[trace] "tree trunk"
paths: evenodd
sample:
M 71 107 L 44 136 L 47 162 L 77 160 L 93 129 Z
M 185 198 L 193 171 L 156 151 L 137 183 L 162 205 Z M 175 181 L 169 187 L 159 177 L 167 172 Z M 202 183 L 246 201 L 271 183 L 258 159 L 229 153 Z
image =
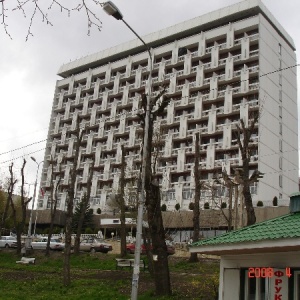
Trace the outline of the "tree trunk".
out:
M 124 198 L 125 178 L 125 152 L 124 147 L 122 144 L 121 149 L 122 153 L 121 164 L 120 184 L 120 200 L 119 198 L 120 204 L 120 212 L 121 210 L 120 216 L 120 220 L 121 224 L 120 233 L 121 242 L 120 246 L 121 250 L 120 257 L 125 257 L 127 253 L 126 252 L 126 231 L 125 212 L 125 202 Z
M 252 199 L 250 191 L 249 183 L 247 182 L 246 181 L 243 187 L 243 194 L 246 208 L 247 216 L 247 226 L 252 225 L 256 223 L 256 219 L 255 212 L 253 206 Z
M 157 182 L 156 184 L 152 177 L 151 164 L 151 151 L 148 151 L 145 176 L 146 192 L 146 203 L 149 228 L 152 244 L 153 262 L 153 273 L 155 285 L 156 294 L 157 296 L 166 295 L 172 295 L 168 262 L 167 248 L 165 240 L 165 234 L 162 217 L 161 211 L 161 207 L 160 190 Z M 152 151 L 153 123 L 153 119 L 150 119 L 149 129 L 148 134 L 148 146 Z
M 50 183 L 51 181 L 51 200 L 50 219 L 50 224 L 49 229 L 45 256 L 49 256 L 50 254 L 50 240 L 53 232 L 54 224 L 54 220 L 56 212 L 57 206 L 57 191 L 59 187 L 61 179 L 61 178 L 59 175 L 58 181 L 55 187 L 54 187 L 52 175 L 53 173 L 53 163 L 52 165 L 52 169 Z M 59 169 L 60 171 L 60 166 Z M 54 207 L 53 205 L 54 203 Z
M 250 194 L 249 169 L 250 153 L 249 144 L 251 136 L 254 131 L 255 125 L 258 119 L 258 114 L 251 122 L 250 126 L 248 128 L 242 119 L 240 121 L 240 125 L 237 125 L 237 140 L 241 154 L 243 163 L 242 168 L 243 172 L 242 177 L 242 181 L 243 187 L 242 191 L 245 203 L 247 214 L 247 226 L 250 225 L 255 224 L 256 220 L 255 213 L 253 206 L 251 192 Z M 243 135 L 243 144 L 241 141 L 241 135 Z
M 57 206 L 57 197 L 55 200 L 53 211 L 52 210 L 50 217 L 51 215 L 50 228 L 49 226 L 48 238 L 47 243 L 45 256 L 49 256 L 50 254 L 50 240 L 53 232 L 54 224 L 54 220 L 56 212 Z
M 196 134 L 195 147 L 195 160 L 194 169 L 195 191 L 194 205 L 193 214 L 193 242 L 197 242 L 199 240 L 200 228 L 200 199 L 201 185 L 200 178 L 201 176 L 199 168 L 199 164 L 200 150 L 199 145 L 200 137 L 200 133 Z M 198 262 L 198 257 L 197 253 L 191 253 L 190 255 L 189 262 Z
M 85 214 L 88 206 L 89 198 L 86 194 L 85 194 L 82 200 L 82 208 L 80 212 L 76 234 L 74 246 L 74 254 L 79 254 L 80 244 L 80 242 L 82 230 Z
M 26 218 L 27 203 L 32 199 L 30 198 L 26 201 L 25 202 L 24 189 L 25 180 L 24 177 L 24 171 L 26 163 L 26 161 L 24 158 L 23 163 L 21 170 L 21 193 L 20 200 L 21 208 L 20 206 L 21 211 L 17 212 L 17 209 L 14 202 L 12 198 L 13 188 L 14 190 L 14 184 L 18 181 L 13 179 L 13 171 L 12 173 L 13 164 L 11 165 L 9 169 L 10 173 L 10 186 L 11 186 L 9 195 L 8 196 L 10 200 L 10 204 L 11 206 L 14 225 L 16 230 L 17 238 L 17 254 L 20 254 L 22 245 L 21 242 L 21 235 L 24 230 Z
M 5 207 L 2 218 L 1 227 L 1 231 L 3 227 L 4 228 L 5 228 L 5 224 L 8 213 L 9 206 L 10 202 L 9 198 L 7 195 Z M 0 232 L 0 237 L 2 234 L 2 232 Z M 9 190 L 8 193 L 9 195 Z
M 79 124 L 79 120 L 78 118 L 75 134 L 77 139 L 75 149 L 75 153 L 74 162 L 71 174 L 71 182 L 68 188 L 67 209 L 66 215 L 65 236 L 65 250 L 64 254 L 63 277 L 63 282 L 64 286 L 69 286 L 71 282 L 70 275 L 70 265 L 71 245 L 72 227 L 73 209 L 74 205 L 75 189 L 77 173 L 77 165 L 79 154 L 80 145 L 82 140 L 83 130 L 80 131 Z
M 233 190 L 233 186 L 231 185 L 228 186 L 229 190 L 229 208 L 228 215 L 229 213 L 228 220 L 228 231 L 229 233 L 232 229 L 232 200 Z
M 63 276 L 63 282 L 64 286 L 69 286 L 71 282 L 70 277 L 70 265 L 71 245 L 72 226 L 73 206 L 73 197 L 72 199 L 68 199 L 68 207 L 66 215 L 65 237 L 65 248 L 64 255 Z M 72 202 L 72 204 L 69 203 Z
M 74 252 L 75 254 L 79 254 L 80 242 L 82 230 L 83 225 L 85 216 L 90 199 L 91 189 L 93 175 L 93 171 L 95 159 L 95 157 L 94 156 L 92 163 L 92 165 L 89 170 L 89 174 L 87 182 L 87 192 L 84 198 L 83 199 L 83 204 L 78 223 L 78 225 L 75 240 L 74 248 Z
M 149 188 L 150 192 L 151 202 L 147 205 L 147 209 L 149 228 L 152 240 L 153 266 L 156 296 L 167 295 L 171 295 L 172 293 L 171 289 L 168 262 L 167 247 L 165 241 L 165 234 L 160 206 L 161 204 L 159 187 L 151 183 Z

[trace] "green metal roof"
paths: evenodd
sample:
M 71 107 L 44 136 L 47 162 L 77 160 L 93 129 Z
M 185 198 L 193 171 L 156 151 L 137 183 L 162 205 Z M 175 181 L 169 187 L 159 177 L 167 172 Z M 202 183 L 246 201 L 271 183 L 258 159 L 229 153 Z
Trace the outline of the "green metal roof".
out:
M 262 222 L 227 233 L 223 234 L 219 236 L 207 239 L 197 242 L 193 243 L 190 247 L 203 246 L 209 245 L 232 244 L 236 244 L 246 242 L 255 242 L 259 241 L 270 240 L 294 238 L 300 237 L 300 212 L 296 212 L 298 213 L 293 213 Z

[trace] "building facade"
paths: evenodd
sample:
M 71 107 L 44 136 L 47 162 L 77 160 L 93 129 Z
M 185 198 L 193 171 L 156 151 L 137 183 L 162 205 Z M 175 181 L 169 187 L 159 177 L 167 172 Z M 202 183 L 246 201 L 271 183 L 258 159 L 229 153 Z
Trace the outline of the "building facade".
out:
M 214 173 L 224 170 L 229 174 L 233 174 L 235 168 L 241 166 L 242 161 L 236 138 L 237 131 L 236 126 L 241 119 L 248 125 L 256 112 L 260 115 L 250 142 L 250 172 L 257 169 L 266 175 L 251 187 L 254 204 L 259 200 L 271 205 L 273 197 L 277 197 L 280 204 L 287 202 L 290 194 L 298 189 L 298 152 L 296 67 L 295 47 L 292 39 L 271 14 L 260 0 L 242 2 L 142 37 L 151 49 L 152 61 L 144 46 L 137 39 L 63 65 L 57 74 L 63 78 L 57 81 L 52 110 L 41 185 L 47 192 L 39 200 L 38 209 L 50 208 L 50 181 L 61 179 L 58 208 L 64 211 L 71 171 L 75 163 L 79 169 L 76 184 L 76 202 L 82 197 L 87 185 L 89 170 L 94 159 L 94 169 L 91 191 L 91 208 L 104 210 L 108 209 L 109 195 L 117 192 L 120 178 L 121 144 L 124 145 L 126 160 L 126 176 L 139 176 L 141 165 L 141 148 L 143 133 L 139 118 L 141 95 L 151 89 L 155 95 L 162 85 L 167 88 L 166 95 L 171 101 L 163 114 L 156 122 L 160 148 L 155 170 L 162 192 L 162 202 L 172 211 L 178 202 L 182 209 L 187 209 L 194 196 L 195 133 L 200 133 L 200 162 L 202 179 L 211 181 Z M 73 133 L 78 123 L 84 132 L 78 159 L 74 161 L 76 140 Z M 226 188 L 219 186 L 215 196 L 221 201 L 226 201 L 228 194 Z M 129 200 L 136 197 L 136 183 L 129 183 L 126 190 Z M 202 204 L 207 201 L 214 206 L 210 190 L 203 190 L 201 197 Z M 59 161 L 59 166 L 51 167 L 53 160 Z

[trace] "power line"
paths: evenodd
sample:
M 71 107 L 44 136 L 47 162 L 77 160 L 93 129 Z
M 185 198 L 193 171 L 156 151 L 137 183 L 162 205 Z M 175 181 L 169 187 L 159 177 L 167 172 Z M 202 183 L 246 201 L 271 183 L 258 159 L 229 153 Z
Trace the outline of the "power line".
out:
M 0 164 L 3 164 L 8 162 L 13 161 L 17 159 L 22 158 L 31 154 L 33 154 L 46 149 L 47 148 L 43 148 L 23 155 L 9 160 L 0 162 Z
M 39 132 L 43 131 L 49 128 L 47 127 L 45 127 L 45 128 L 31 132 L 23 134 L 22 136 L 19 136 L 11 138 L 5 140 L 1 140 L 0 143 L 3 143 L 8 141 L 18 139 L 16 138 L 21 138 L 25 136 L 33 134 Z
M 0 155 L 8 154 L 9 153 L 22 149 L 26 148 L 33 145 L 41 143 L 45 141 L 47 141 L 47 139 L 43 140 L 36 142 L 20 147 L 6 152 L 0 153 Z

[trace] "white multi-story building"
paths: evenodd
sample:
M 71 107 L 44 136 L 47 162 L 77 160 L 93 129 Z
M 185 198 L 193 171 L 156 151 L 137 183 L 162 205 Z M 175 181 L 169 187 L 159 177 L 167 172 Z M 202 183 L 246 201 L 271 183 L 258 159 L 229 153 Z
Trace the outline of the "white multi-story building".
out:
M 295 47 L 292 39 L 262 3 L 258 0 L 242 2 L 142 37 L 151 49 L 153 60 L 149 58 L 147 50 L 137 39 L 63 65 L 57 74 L 63 78 L 57 81 L 49 129 L 41 186 L 45 187 L 45 196 L 39 198 L 39 208 L 46 209 L 49 205 L 49 189 L 51 174 L 51 157 L 61 160 L 61 172 L 54 168 L 53 179 L 62 176 L 58 209 L 65 210 L 68 185 L 70 181 L 70 169 L 74 162 L 74 130 L 78 119 L 84 131 L 83 141 L 77 163 L 80 170 L 77 179 L 76 199 L 80 199 L 86 187 L 91 160 L 95 156 L 95 167 L 91 192 L 91 208 L 105 210 L 109 194 L 117 190 L 120 175 L 121 143 L 126 149 L 127 172 L 138 174 L 141 164 L 140 148 L 143 133 L 137 114 L 140 108 L 141 94 L 146 93 L 151 84 L 153 91 L 157 91 L 161 85 L 167 86 L 167 95 L 171 100 L 163 116 L 158 121 L 163 143 L 156 170 L 161 187 L 164 202 L 170 210 L 179 202 L 182 209 L 188 209 L 189 203 L 193 201 L 194 188 L 193 169 L 195 152 L 194 141 L 196 131 L 201 133 L 201 159 L 202 179 L 211 179 L 214 172 L 224 169 L 230 174 L 242 163 L 236 137 L 236 125 L 242 118 L 247 124 L 253 117 L 253 113 L 259 111 L 260 117 L 251 141 L 251 157 L 250 168 L 265 173 L 264 178 L 251 187 L 254 204 L 259 199 L 270 205 L 274 196 L 278 197 L 280 205 L 293 192 L 298 190 L 298 163 L 297 100 Z M 207 201 L 207 192 L 203 191 L 201 201 Z M 219 196 L 226 197 L 226 193 L 220 187 Z M 99 180 L 106 181 L 105 186 L 100 188 Z M 147 79 L 152 72 L 152 80 Z

